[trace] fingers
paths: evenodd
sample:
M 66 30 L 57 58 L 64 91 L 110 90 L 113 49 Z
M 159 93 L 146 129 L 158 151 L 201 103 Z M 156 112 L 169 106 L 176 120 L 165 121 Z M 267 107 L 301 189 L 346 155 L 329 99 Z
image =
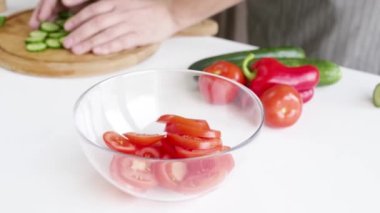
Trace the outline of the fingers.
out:
M 88 20 L 105 13 L 107 13 L 113 10 L 114 9 L 114 5 L 109 3 L 107 1 L 103 2 L 98 2 L 88 6 L 83 9 L 77 14 L 66 22 L 65 27 L 66 31 L 71 31 L 76 28 L 78 27 Z
M 84 3 L 90 0 L 62 0 L 63 5 L 67 7 L 71 7 L 79 5 Z
M 90 51 L 94 48 L 100 45 L 110 42 L 115 39 L 119 37 L 128 33 L 129 28 L 125 27 L 124 28 L 124 23 L 119 23 L 107 29 L 88 39 L 77 45 L 72 48 L 72 52 L 76 54 L 82 54 L 86 53 Z
M 29 21 L 29 26 L 34 29 L 38 28 L 40 21 L 39 23 L 38 16 L 40 11 L 41 5 L 43 2 L 44 1 L 40 1 L 36 8 L 35 8 Z
M 100 45 L 94 48 L 93 49 L 93 53 L 99 55 L 105 55 L 113 53 L 119 52 L 126 49 L 130 49 L 140 45 L 140 38 L 134 33 L 130 33 L 123 36 L 119 37 L 108 43 Z
M 76 29 L 70 33 L 67 37 L 64 42 L 64 46 L 67 48 L 72 48 L 78 45 L 84 41 L 89 39 L 100 32 L 117 24 L 123 21 L 124 21 L 124 19 L 121 13 L 115 14 L 109 13 L 105 13 L 107 14 L 100 15 L 86 22 Z
M 38 16 L 39 21 L 43 21 L 47 19 L 51 16 L 53 12 L 55 7 L 56 7 L 58 3 L 57 0 L 44 0 L 46 1 L 42 1 L 42 2 Z

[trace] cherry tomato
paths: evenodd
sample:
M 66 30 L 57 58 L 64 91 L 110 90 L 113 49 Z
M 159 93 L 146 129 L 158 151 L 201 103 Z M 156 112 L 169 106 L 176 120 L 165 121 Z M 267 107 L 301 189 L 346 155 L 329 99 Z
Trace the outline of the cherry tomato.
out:
M 147 161 L 139 159 L 133 159 L 129 157 L 114 155 L 110 166 L 110 170 L 112 178 L 120 184 L 131 186 L 139 190 L 145 190 L 157 186 L 157 181 L 151 167 L 150 163 Z
M 177 156 L 183 158 L 187 158 L 198 157 L 208 155 L 221 151 L 221 147 L 217 147 L 209 149 L 203 149 L 191 150 L 183 148 L 179 146 L 174 146 L 175 151 Z
M 164 135 L 154 134 L 142 134 L 130 132 L 124 134 L 130 141 L 132 143 L 138 146 L 149 146 L 160 141 L 161 139 L 165 137 Z
M 158 148 L 154 147 L 144 147 L 142 148 L 138 150 L 137 150 L 135 154 L 138 156 L 139 156 L 147 158 L 159 158 L 163 155 Z
M 218 75 L 224 76 L 225 77 L 236 81 L 244 85 L 246 82 L 245 76 L 239 66 L 237 66 L 237 65 L 227 61 L 218 61 L 205 68 L 204 71 Z
M 183 117 L 175 115 L 171 115 L 167 114 L 166 115 L 162 115 L 157 121 L 163 123 L 169 124 L 174 123 L 179 123 L 181 124 L 195 127 L 208 130 L 210 129 L 207 121 L 203 120 L 195 119 L 190 119 Z
M 136 149 L 136 147 L 125 137 L 115 132 L 109 131 L 103 134 L 103 139 L 108 147 L 113 150 L 118 151 L 124 153 L 131 154 L 135 153 Z
M 208 138 L 221 138 L 221 132 L 216 130 L 207 130 L 191 126 L 184 125 L 179 123 L 175 123 L 171 124 L 168 124 L 165 129 L 168 133 L 172 133 L 182 135 L 187 135 L 195 137 Z
M 284 85 L 275 85 L 264 92 L 261 98 L 265 111 L 265 121 L 268 126 L 275 127 L 287 127 L 293 125 L 299 118 L 301 114 L 302 110 L 302 99 L 296 89 L 290 86 Z
M 208 139 L 190 136 L 188 135 L 181 135 L 183 136 L 176 134 L 168 133 L 167 137 L 167 141 L 174 146 L 181 146 L 182 148 L 189 149 L 209 149 L 221 146 L 222 144 L 221 139 L 217 138 Z
M 208 103 L 216 105 L 222 105 L 230 103 L 235 100 L 236 97 L 239 90 L 239 88 L 235 85 L 234 84 L 223 79 L 220 79 L 213 76 L 201 75 L 199 78 L 198 84 L 200 92 L 203 97 Z

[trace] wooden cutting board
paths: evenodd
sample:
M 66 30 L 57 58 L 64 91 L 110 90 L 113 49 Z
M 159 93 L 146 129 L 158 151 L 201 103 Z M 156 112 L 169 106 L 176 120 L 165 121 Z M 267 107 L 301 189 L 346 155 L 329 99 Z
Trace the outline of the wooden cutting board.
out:
M 8 17 L 6 24 L 0 29 L 0 66 L 8 70 L 34 75 L 56 77 L 75 77 L 97 75 L 112 72 L 135 65 L 149 57 L 159 48 L 159 44 L 155 44 L 144 46 L 114 54 L 105 56 L 97 56 L 92 54 L 80 55 L 75 55 L 66 50 L 58 50 L 50 49 L 42 52 L 32 53 L 25 50 L 25 45 L 24 41 L 31 30 L 28 25 L 31 12 L 30 10 L 11 15 L 13 16 Z M 218 30 L 218 26 L 216 22 L 212 20 L 206 20 L 202 22 L 178 33 L 179 35 L 200 36 L 206 36 L 215 35 Z

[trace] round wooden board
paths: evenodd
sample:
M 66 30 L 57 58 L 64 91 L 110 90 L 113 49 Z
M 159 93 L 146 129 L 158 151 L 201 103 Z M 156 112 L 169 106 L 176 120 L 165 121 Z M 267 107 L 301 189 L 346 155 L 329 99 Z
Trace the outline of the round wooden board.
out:
M 80 55 L 80 56 L 72 54 L 68 51 L 63 49 L 49 49 L 45 51 L 32 53 L 25 50 L 25 40 L 31 30 L 27 25 L 32 11 L 24 11 L 8 17 L 6 24 L 0 30 L 0 65 L 6 69 L 27 74 L 55 77 L 70 77 L 87 76 L 108 73 L 123 69 L 137 64 L 152 55 L 159 48 L 159 44 L 155 44 L 144 46 L 114 54 L 105 56 L 98 56 L 91 54 Z M 217 31 L 217 24 L 213 21 L 207 20 L 199 24 L 191 27 L 178 34 L 182 35 L 214 35 Z

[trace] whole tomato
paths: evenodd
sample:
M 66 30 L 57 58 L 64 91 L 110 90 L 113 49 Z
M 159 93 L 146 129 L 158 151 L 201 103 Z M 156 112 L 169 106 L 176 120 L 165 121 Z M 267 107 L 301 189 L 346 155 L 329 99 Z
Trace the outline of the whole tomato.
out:
M 301 97 L 297 90 L 294 87 L 286 85 L 276 85 L 266 90 L 260 97 L 263 104 L 265 112 L 265 121 L 268 126 L 275 127 L 287 127 L 292 125 L 298 120 L 301 115 L 303 102 Z

